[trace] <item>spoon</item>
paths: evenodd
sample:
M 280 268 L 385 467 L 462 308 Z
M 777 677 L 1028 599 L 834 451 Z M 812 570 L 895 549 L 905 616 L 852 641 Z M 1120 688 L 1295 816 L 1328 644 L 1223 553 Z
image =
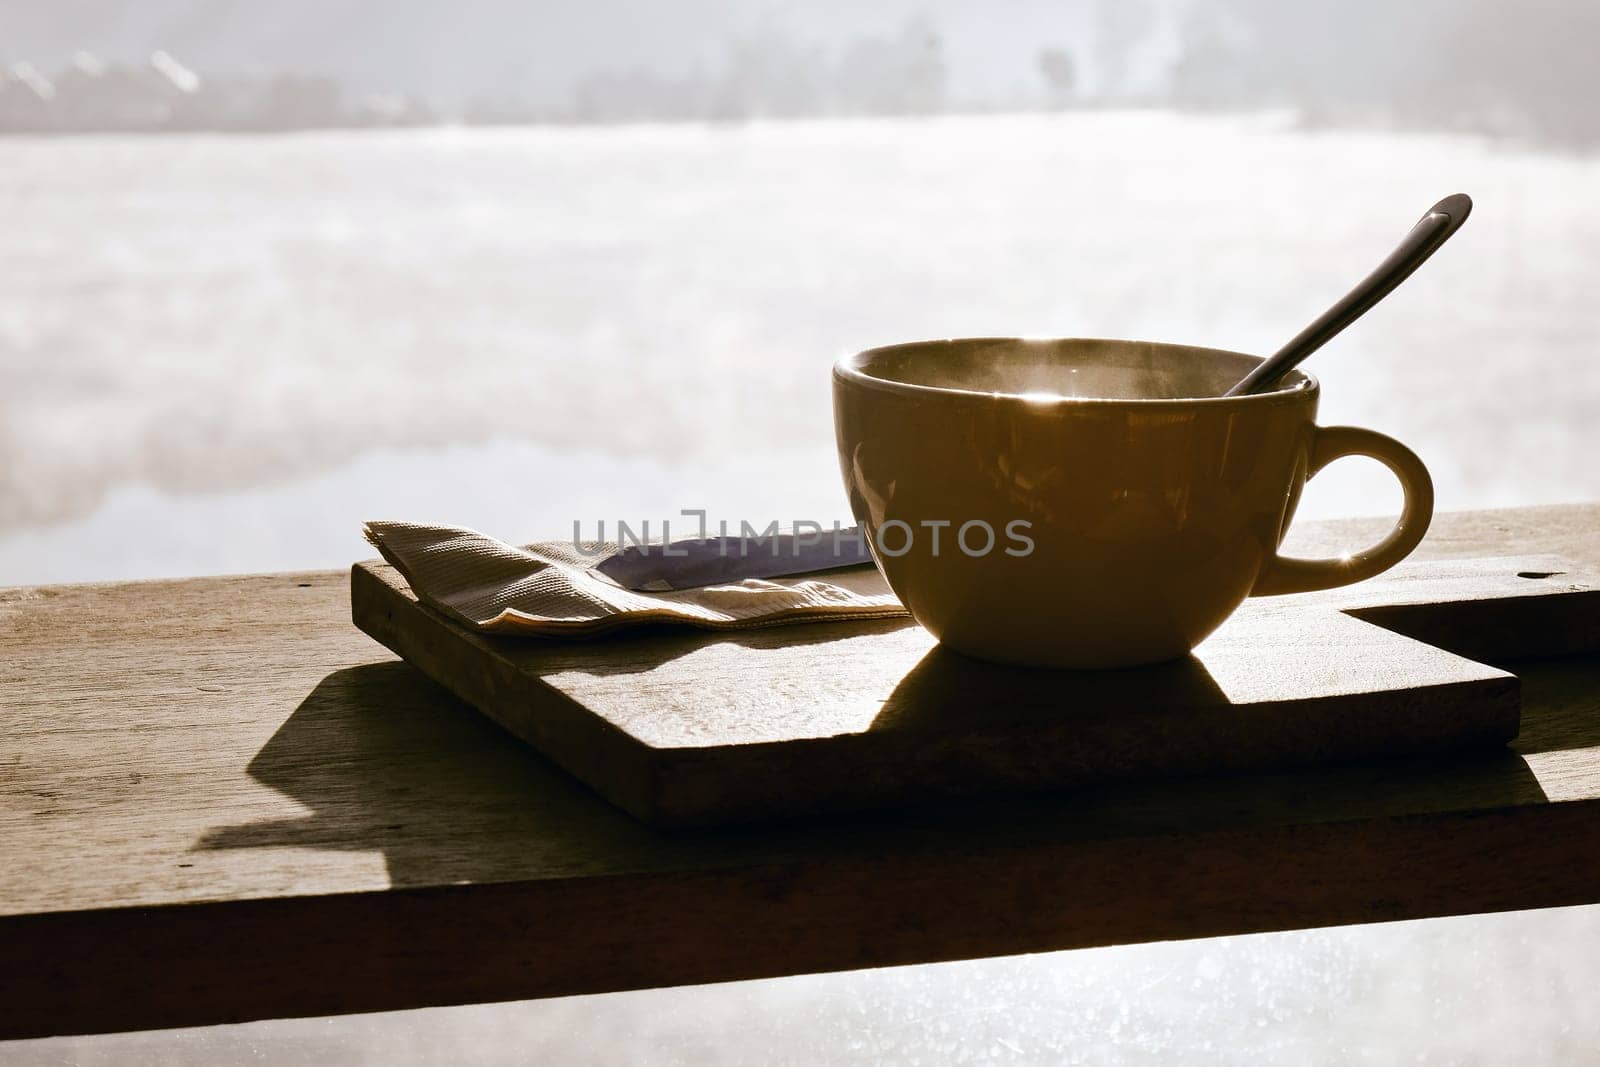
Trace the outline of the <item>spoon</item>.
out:
M 1416 224 L 1395 249 L 1372 273 L 1272 356 L 1260 364 L 1224 395 L 1230 397 L 1270 391 L 1285 373 L 1297 365 L 1363 315 L 1390 293 L 1416 270 L 1465 222 L 1473 206 L 1468 195 L 1458 193 L 1439 200 Z

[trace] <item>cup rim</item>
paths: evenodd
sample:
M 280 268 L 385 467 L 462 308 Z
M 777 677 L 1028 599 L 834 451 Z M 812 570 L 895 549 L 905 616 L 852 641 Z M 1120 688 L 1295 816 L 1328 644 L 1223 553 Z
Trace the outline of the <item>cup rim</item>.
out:
M 1165 342 L 1152 342 L 1118 338 L 988 336 L 980 337 L 936 338 L 877 346 L 840 357 L 833 365 L 834 381 L 907 396 L 933 396 L 1023 403 L 1038 409 L 1086 406 L 1189 407 L 1195 405 L 1240 405 L 1306 402 L 1320 394 L 1320 384 L 1316 377 L 1298 367 L 1286 373 L 1285 384 L 1267 392 L 1234 397 L 1122 397 L 1040 396 L 1015 392 L 1000 392 L 899 381 L 874 376 L 863 371 L 861 364 L 871 358 L 900 349 L 1017 343 L 1132 345 L 1198 354 L 1240 357 L 1260 363 L 1263 357 L 1226 349 Z

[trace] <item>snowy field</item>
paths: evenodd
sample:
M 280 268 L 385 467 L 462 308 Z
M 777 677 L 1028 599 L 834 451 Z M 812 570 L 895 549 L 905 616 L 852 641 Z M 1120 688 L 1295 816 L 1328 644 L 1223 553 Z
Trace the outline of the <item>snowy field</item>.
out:
M 0 141 L 0 584 L 338 566 L 364 553 L 358 524 L 372 516 L 462 522 L 516 541 L 563 535 L 575 520 L 654 518 L 697 506 L 730 519 L 832 518 L 845 510 L 832 448 L 827 367 L 840 353 L 895 340 L 975 334 L 1122 336 L 1269 352 L 1367 271 L 1434 199 L 1461 188 L 1477 198 L 1474 219 L 1420 275 L 1317 358 L 1325 421 L 1364 424 L 1409 442 L 1434 469 L 1442 510 L 1600 497 L 1593 401 L 1600 391 L 1599 163 L 1453 137 L 1296 131 L 1285 119 L 1106 114 L 697 126 Z M 1383 513 L 1399 498 L 1375 465 L 1354 460 L 1319 478 L 1302 515 Z

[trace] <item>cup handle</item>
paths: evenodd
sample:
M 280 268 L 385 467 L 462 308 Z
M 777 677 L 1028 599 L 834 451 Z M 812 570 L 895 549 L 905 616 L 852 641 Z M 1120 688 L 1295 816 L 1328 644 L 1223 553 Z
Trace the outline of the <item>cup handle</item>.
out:
M 1352 454 L 1370 457 L 1385 465 L 1401 482 L 1405 503 L 1396 525 L 1382 541 L 1367 550 L 1334 559 L 1310 560 L 1274 555 L 1265 566 L 1252 589 L 1251 595 L 1274 595 L 1322 590 L 1361 581 L 1386 571 L 1412 552 L 1423 538 L 1433 515 L 1434 493 L 1431 478 L 1423 463 L 1411 450 L 1394 439 L 1367 429 L 1348 427 L 1317 427 L 1309 459 L 1308 480 L 1335 460 Z

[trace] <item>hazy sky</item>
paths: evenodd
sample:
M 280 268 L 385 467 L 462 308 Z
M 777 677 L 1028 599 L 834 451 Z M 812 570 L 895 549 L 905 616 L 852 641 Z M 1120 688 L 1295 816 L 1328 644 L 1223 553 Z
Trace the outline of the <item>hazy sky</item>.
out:
M 801 5 L 768 0 L 679 0 L 671 4 L 621 0 L 529 4 L 508 0 L 407 0 L 379 5 L 365 0 L 278 0 L 272 4 L 226 0 L 0 0 L 0 61 L 28 60 L 44 70 L 60 67 L 79 48 L 110 58 L 141 59 L 160 47 L 202 71 L 287 70 L 335 75 L 356 89 L 407 91 L 447 106 L 478 96 L 520 97 L 539 102 L 563 101 L 574 79 L 595 70 L 647 66 L 668 73 L 716 63 L 729 39 L 773 33 L 834 49 L 858 38 L 895 34 L 916 16 L 926 18 L 941 34 L 949 67 L 949 89 L 953 98 L 1006 98 L 1038 87 L 1036 57 L 1040 47 L 1081 45 L 1094 31 L 1094 3 L 1062 4 L 1036 0 L 890 0 L 866 5 L 840 0 L 817 0 Z

